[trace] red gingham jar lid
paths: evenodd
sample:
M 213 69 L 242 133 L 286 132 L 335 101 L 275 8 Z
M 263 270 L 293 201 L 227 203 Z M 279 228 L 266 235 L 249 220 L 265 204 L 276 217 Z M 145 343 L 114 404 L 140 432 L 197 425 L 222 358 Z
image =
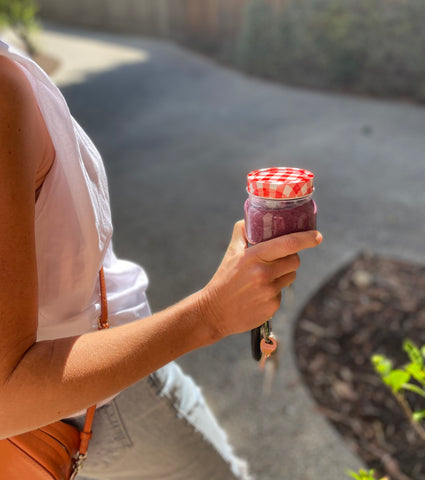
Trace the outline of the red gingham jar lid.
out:
M 247 189 L 249 193 L 259 197 L 275 199 L 284 199 L 299 198 L 313 193 L 313 184 L 314 174 L 307 170 L 298 168 L 284 167 L 275 167 L 271 168 L 266 168 L 250 172 L 247 177 Z

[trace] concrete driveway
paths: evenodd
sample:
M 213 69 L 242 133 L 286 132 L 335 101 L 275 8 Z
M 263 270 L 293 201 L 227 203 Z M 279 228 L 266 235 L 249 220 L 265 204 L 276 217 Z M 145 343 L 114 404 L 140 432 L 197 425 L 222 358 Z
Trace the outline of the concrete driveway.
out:
M 294 318 L 305 302 L 328 277 L 363 248 L 421 263 L 425 257 L 425 109 L 419 106 L 282 87 L 245 76 L 171 44 L 144 39 L 49 27 L 41 37 L 45 49 L 64 61 L 56 77 L 74 115 L 90 134 L 104 157 L 109 179 L 115 230 L 115 247 L 119 255 L 142 263 L 152 280 L 149 292 L 153 310 L 158 310 L 203 286 L 215 270 L 225 250 L 234 221 L 242 217 L 246 174 L 254 168 L 278 165 L 306 167 L 317 174 L 315 198 L 319 207 L 318 223 L 325 240 L 317 250 L 303 253 L 295 288 L 296 306 L 290 310 L 283 307 L 274 324 L 282 343 L 280 365 L 270 397 L 262 395 L 263 377 L 250 357 L 249 334 L 233 337 L 180 359 L 180 363 L 199 381 L 212 407 L 227 431 L 238 452 L 249 459 L 260 480 L 344 480 L 346 470 L 362 466 L 325 420 L 319 416 L 294 363 L 291 337 Z

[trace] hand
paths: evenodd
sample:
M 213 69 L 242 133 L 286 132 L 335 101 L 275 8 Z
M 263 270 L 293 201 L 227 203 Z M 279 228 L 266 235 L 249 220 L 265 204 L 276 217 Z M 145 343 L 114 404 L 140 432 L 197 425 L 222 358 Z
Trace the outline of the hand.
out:
M 304 249 L 315 247 L 321 243 L 322 237 L 318 231 L 309 231 L 290 234 L 269 240 L 248 248 L 243 221 L 239 221 L 235 224 L 231 241 L 222 262 L 214 276 L 202 292 L 201 308 L 218 338 L 249 330 L 258 326 L 271 318 L 278 309 L 281 301 L 281 290 L 294 282 L 300 262 L 297 252 Z

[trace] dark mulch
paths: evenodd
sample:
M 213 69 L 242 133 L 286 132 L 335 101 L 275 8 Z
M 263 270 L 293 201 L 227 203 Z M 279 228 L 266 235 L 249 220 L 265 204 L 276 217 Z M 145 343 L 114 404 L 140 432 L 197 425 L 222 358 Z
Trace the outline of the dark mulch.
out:
M 410 424 L 402 408 L 374 371 L 370 358 L 375 353 L 386 354 L 397 367 L 407 363 L 408 359 L 402 348 L 403 339 L 409 338 L 420 346 L 425 345 L 425 267 L 364 252 L 331 278 L 305 307 L 298 318 L 295 330 L 295 352 L 300 370 L 318 405 L 318 410 L 332 423 L 348 444 L 369 468 L 373 468 L 379 476 L 387 475 L 393 480 L 425 480 L 425 443 Z M 407 398 L 414 408 L 425 409 L 425 402 L 412 395 Z

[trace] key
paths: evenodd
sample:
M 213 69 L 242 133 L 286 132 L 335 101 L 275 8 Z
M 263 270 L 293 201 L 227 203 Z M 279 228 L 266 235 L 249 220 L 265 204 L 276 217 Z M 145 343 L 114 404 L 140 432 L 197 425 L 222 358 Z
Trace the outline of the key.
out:
M 259 367 L 262 371 L 264 369 L 267 359 L 271 357 L 272 354 L 276 351 L 278 343 L 271 332 L 268 337 L 263 338 L 260 343 L 260 348 L 262 355 L 260 361 Z

